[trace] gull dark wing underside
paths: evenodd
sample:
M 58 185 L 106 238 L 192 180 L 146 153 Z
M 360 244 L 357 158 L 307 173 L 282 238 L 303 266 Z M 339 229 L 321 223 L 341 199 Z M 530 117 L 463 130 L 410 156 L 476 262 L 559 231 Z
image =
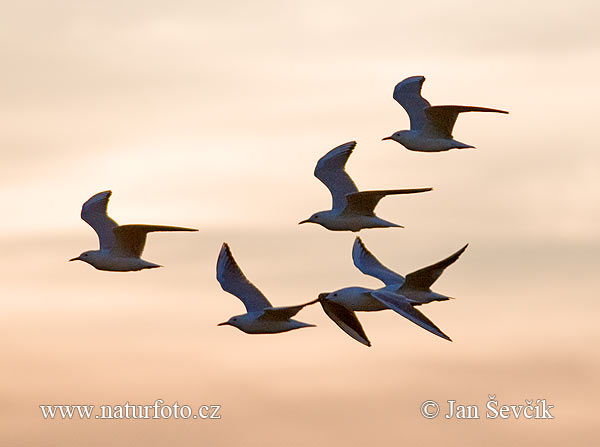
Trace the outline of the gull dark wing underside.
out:
M 168 232 L 191 231 L 197 231 L 196 229 L 180 227 L 156 225 L 133 224 L 118 226 L 112 230 L 115 236 L 115 243 L 110 252 L 116 256 L 135 257 L 141 256 L 146 242 L 146 237 L 149 232 Z
M 423 129 L 423 133 L 431 137 L 449 139 L 453 138 L 452 134 L 455 123 L 459 114 L 466 112 L 489 112 L 506 114 L 509 112 L 503 110 L 474 106 L 443 105 L 441 106 L 432 106 L 425 109 L 426 123 Z
M 374 210 L 379 201 L 384 197 L 389 195 L 410 194 L 430 191 L 434 188 L 417 188 L 415 189 L 383 190 L 361 191 L 346 195 L 347 205 L 343 212 L 349 214 L 353 214 L 369 216 L 375 216 Z
M 330 318 L 333 321 L 345 332 L 354 339 L 363 344 L 370 347 L 371 345 L 361 324 L 354 312 L 339 304 L 324 299 L 320 301 L 324 311 Z
M 384 291 L 375 291 L 370 293 L 372 296 L 383 304 L 421 327 L 434 334 L 449 341 L 453 341 L 449 337 L 440 330 L 437 326 L 418 310 L 411 305 L 411 304 L 404 296 Z
M 271 308 L 265 308 L 263 313 L 260 317 L 261 319 L 276 320 L 287 320 L 295 315 L 306 306 L 316 303 L 319 299 L 316 299 L 309 302 L 303 304 L 292 306 L 279 307 Z
M 406 276 L 406 287 L 408 287 L 419 290 L 428 290 L 435 281 L 440 277 L 444 270 L 446 268 L 455 262 L 466 249 L 469 245 L 467 244 L 455 253 L 444 259 L 436 263 L 418 270 L 407 275 Z

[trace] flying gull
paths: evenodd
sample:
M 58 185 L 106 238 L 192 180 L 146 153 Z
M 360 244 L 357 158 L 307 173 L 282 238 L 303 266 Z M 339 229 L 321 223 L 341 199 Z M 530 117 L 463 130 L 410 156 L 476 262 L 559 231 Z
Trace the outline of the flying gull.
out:
M 247 279 L 235 260 L 228 245 L 224 243 L 219 254 L 216 267 L 217 279 L 223 290 L 239 298 L 245 306 L 247 313 L 231 317 L 228 321 L 218 324 L 218 326 L 228 325 L 233 326 L 248 334 L 260 334 L 279 333 L 306 327 L 314 327 L 315 325 L 291 319 L 305 306 L 316 303 L 318 299 L 301 305 L 282 307 L 273 307 L 269 301 L 256 286 Z
M 361 325 L 354 312 L 361 311 L 378 311 L 390 309 L 430 332 L 449 341 L 453 341 L 445 334 L 430 320 L 424 314 L 417 310 L 407 298 L 399 294 L 382 289 L 377 290 L 361 287 L 347 287 L 331 292 L 320 293 L 318 299 L 327 315 L 345 332 L 356 340 L 368 346 L 371 345 Z
M 137 224 L 129 225 L 119 225 L 107 215 L 107 207 L 112 191 L 104 191 L 94 195 L 82 205 L 81 218 L 92 227 L 97 234 L 99 239 L 100 249 L 83 252 L 77 257 L 70 259 L 69 261 L 81 260 L 100 270 L 111 271 L 135 271 L 160 267 L 162 266 L 140 259 L 144 248 L 147 234 L 151 232 L 164 231 L 197 231 L 196 229 L 170 226 Z
M 394 90 L 393 97 L 406 111 L 410 119 L 410 130 L 401 130 L 388 137 L 383 138 L 383 140 L 394 140 L 410 150 L 424 152 L 438 152 L 445 151 L 455 148 L 474 148 L 474 146 L 463 143 L 454 139 L 452 133 L 458 114 L 466 112 L 491 112 L 507 114 L 509 112 L 503 110 L 473 106 L 446 105 L 436 106 L 431 106 L 429 102 L 421 96 L 421 89 L 426 77 L 422 76 L 411 76 L 397 84 Z
M 456 262 L 469 245 L 467 244 L 455 253 L 440 261 L 429 266 L 420 269 L 408 274 L 404 277 L 384 266 L 366 247 L 358 236 L 354 242 L 352 254 L 354 264 L 362 273 L 376 278 L 383 282 L 386 286 L 381 290 L 385 290 L 402 295 L 408 299 L 410 303 L 414 306 L 435 301 L 444 301 L 452 298 L 435 292 L 430 289 L 433 284 L 441 275 L 446 268 Z
M 446 267 L 454 263 L 466 249 L 468 245 L 443 260 L 409 274 L 404 277 L 384 266 L 365 246 L 361 239 L 357 237 L 354 242 L 352 254 L 355 266 L 363 273 L 374 277 L 382 281 L 386 286 L 376 290 L 363 287 L 347 287 L 332 292 L 319 294 L 319 300 L 326 314 L 345 332 L 360 343 L 370 346 L 370 342 L 355 313 L 359 311 L 376 311 L 391 309 L 430 332 L 444 339 L 451 341 L 437 326 L 415 307 L 433 301 L 443 301 L 451 298 L 431 291 L 430 287 L 441 275 Z
M 356 142 L 352 141 L 341 145 L 333 149 L 319 160 L 313 174 L 330 190 L 332 197 L 332 209 L 318 212 L 299 223 L 315 223 L 333 231 L 351 231 L 356 232 L 366 228 L 402 227 L 400 225 L 384 220 L 376 216 L 374 210 L 379 201 L 387 195 L 408 194 L 431 191 L 432 188 L 403 189 L 389 190 L 359 191 L 352 179 L 345 170 L 345 165 L 356 146 Z

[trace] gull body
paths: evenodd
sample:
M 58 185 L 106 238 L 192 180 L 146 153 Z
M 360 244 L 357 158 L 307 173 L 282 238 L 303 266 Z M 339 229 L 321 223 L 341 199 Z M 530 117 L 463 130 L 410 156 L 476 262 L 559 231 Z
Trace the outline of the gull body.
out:
M 397 227 L 402 228 L 402 226 L 382 219 L 377 216 L 359 215 L 344 213 L 343 210 L 328 210 L 315 213 L 308 219 L 299 223 L 316 223 L 331 231 L 348 231 L 357 232 L 363 229 L 376 228 L 386 228 Z
M 418 305 L 428 303 L 434 301 L 443 301 L 451 299 L 451 297 L 432 291 L 431 286 L 441 275 L 446 268 L 456 262 L 469 245 L 467 244 L 459 250 L 446 258 L 438 262 L 403 276 L 384 266 L 366 247 L 358 236 L 354 243 L 352 253 L 354 265 L 363 273 L 367 275 L 372 276 L 382 281 L 386 286 L 379 290 L 400 294 L 405 297 L 413 305 Z
M 404 296 L 381 289 L 377 290 L 360 287 L 347 287 L 338 290 L 319 294 L 319 300 L 325 312 L 340 328 L 354 339 L 367 346 L 371 345 L 362 326 L 355 313 L 362 311 L 370 312 L 390 309 L 430 332 L 451 342 L 451 339 L 445 334 L 430 320 L 422 313 Z
M 330 151 L 317 162 L 314 174 L 330 191 L 332 198 L 332 209 L 315 213 L 309 218 L 299 223 L 316 223 L 332 231 L 348 231 L 357 232 L 363 229 L 374 228 L 403 227 L 375 216 L 374 208 L 382 198 L 389 195 L 410 194 L 430 191 L 432 188 L 363 191 L 359 191 L 352 179 L 345 171 L 345 165 L 356 146 L 356 142 L 352 141 L 339 146 Z
M 437 152 L 446 151 L 454 148 L 459 149 L 474 148 L 474 146 L 455 140 L 452 134 L 454 125 L 459 114 L 467 112 L 487 112 L 508 114 L 503 110 L 474 106 L 445 105 L 439 106 L 431 106 L 429 102 L 421 96 L 422 86 L 425 80 L 425 76 L 412 76 L 400 82 L 395 87 L 393 97 L 406 111 L 410 119 L 410 130 L 401 130 L 388 137 L 383 138 L 383 140 L 394 140 L 410 150 L 424 152 Z
M 130 271 L 137 271 L 145 269 L 157 268 L 163 266 L 150 262 L 146 261 L 138 257 L 120 257 L 114 256 L 110 250 L 91 250 L 84 252 L 76 258 L 70 260 L 80 260 L 86 262 L 99 270 L 112 271 L 119 271 L 123 272 Z
M 220 326 L 228 325 L 233 326 L 248 334 L 270 334 L 287 332 L 293 330 L 308 327 L 314 327 L 315 325 L 306 323 L 289 318 L 290 319 L 277 319 L 267 320 L 263 319 L 264 312 L 260 311 L 261 312 L 252 312 L 231 317 L 227 322 L 217 324 Z
M 336 303 L 344 306 L 350 310 L 355 311 L 364 311 L 368 312 L 375 311 L 379 311 L 388 309 L 390 308 L 371 295 L 371 293 L 376 290 L 363 287 L 352 286 L 337 290 L 331 293 L 321 294 L 320 299 L 326 299 L 330 302 Z
M 100 249 L 86 251 L 69 261 L 79 260 L 88 263 L 98 270 L 124 272 L 129 271 L 136 271 L 161 267 L 160 265 L 140 259 L 146 242 L 146 237 L 149 232 L 166 231 L 197 231 L 196 229 L 170 226 L 137 224 L 133 225 L 119 225 L 107 215 L 107 205 L 112 192 L 106 191 L 96 194 L 86 201 L 82 207 L 81 218 L 92 227 L 98 236 Z
M 383 140 L 393 140 L 401 144 L 406 148 L 413 151 L 424 152 L 441 152 L 456 148 L 457 149 L 475 148 L 474 146 L 466 144 L 452 138 L 436 138 L 427 136 L 420 130 L 401 130 L 388 137 L 383 138 Z
M 296 306 L 278 307 L 273 307 L 269 301 L 256 286 L 247 279 L 235 260 L 228 245 L 224 243 L 219 254 L 217 262 L 217 279 L 223 289 L 227 292 L 234 295 L 242 301 L 247 311 L 245 314 L 235 315 L 225 322 L 217 324 L 220 326 L 229 325 L 249 334 L 268 334 L 285 332 L 306 327 L 314 327 L 315 325 L 292 319 L 304 306 L 316 303 L 319 299 Z

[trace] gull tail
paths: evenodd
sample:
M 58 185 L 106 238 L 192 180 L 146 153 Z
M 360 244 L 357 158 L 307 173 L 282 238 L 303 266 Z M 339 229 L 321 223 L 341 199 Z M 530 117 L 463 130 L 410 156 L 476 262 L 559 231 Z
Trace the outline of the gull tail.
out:
M 475 149 L 477 147 L 463 143 L 456 140 L 454 140 L 455 142 L 454 148 L 459 149 L 467 149 L 471 148 Z
M 148 263 L 148 265 L 144 266 L 143 269 L 150 269 L 157 268 L 161 268 L 164 266 L 152 263 Z
M 377 224 L 372 227 L 374 228 L 406 228 L 402 225 L 400 225 L 377 217 Z
M 294 322 L 296 326 L 294 329 L 297 329 L 309 327 L 316 327 L 316 325 L 315 324 L 307 323 L 296 320 L 291 319 L 288 321 Z

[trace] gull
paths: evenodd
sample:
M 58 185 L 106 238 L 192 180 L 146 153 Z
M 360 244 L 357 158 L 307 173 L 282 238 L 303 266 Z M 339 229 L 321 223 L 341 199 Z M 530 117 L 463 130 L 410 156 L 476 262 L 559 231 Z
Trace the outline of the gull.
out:
M 399 294 L 407 298 L 411 305 L 415 306 L 435 301 L 444 301 L 452 298 L 435 292 L 430 289 L 433 284 L 441 275 L 446 268 L 456 262 L 469 245 L 467 244 L 455 253 L 440 261 L 429 266 L 420 269 L 408 274 L 404 277 L 384 266 L 366 247 L 358 236 L 354 242 L 352 254 L 354 265 L 364 274 L 377 278 L 385 284 L 384 290 Z
M 107 215 L 107 207 L 112 191 L 104 191 L 94 195 L 82 205 L 81 218 L 92 227 L 98 236 L 100 249 L 86 251 L 68 261 L 74 261 L 78 260 L 86 262 L 99 270 L 112 271 L 137 271 L 145 269 L 157 268 L 163 266 L 140 259 L 145 245 L 147 233 L 161 231 L 199 231 L 195 229 L 170 226 L 137 224 L 129 225 L 119 225 Z
M 490 112 L 507 114 L 509 112 L 503 110 L 473 106 L 446 105 L 436 106 L 431 106 L 429 102 L 421 96 L 421 89 L 426 77 L 422 76 L 411 76 L 397 84 L 394 90 L 393 97 L 406 111 L 410 119 L 410 130 L 401 130 L 388 137 L 383 138 L 383 140 L 394 140 L 410 150 L 424 152 L 438 152 L 445 151 L 455 148 L 474 148 L 474 146 L 463 143 L 454 139 L 452 133 L 458 114 L 465 112 Z
M 317 163 L 314 174 L 330 191 L 332 196 L 332 209 L 315 213 L 309 218 L 298 223 L 315 223 L 333 231 L 351 231 L 356 232 L 366 228 L 402 227 L 402 226 L 382 219 L 376 216 L 374 210 L 379 201 L 387 195 L 408 194 L 431 191 L 433 188 L 402 189 L 390 190 L 359 191 L 352 179 L 345 170 L 345 165 L 356 146 L 356 142 L 352 141 L 334 148 L 321 158 Z
M 421 327 L 438 336 L 452 342 L 449 337 L 440 330 L 436 325 L 417 309 L 413 305 L 405 296 L 382 289 L 377 290 L 361 287 L 347 287 L 335 291 L 318 294 L 318 299 L 327 315 L 345 332 L 353 338 L 366 346 L 372 346 L 354 312 L 361 311 L 378 311 L 390 309 L 403 316 Z
M 366 247 L 358 236 L 353 245 L 352 255 L 355 266 L 363 273 L 381 280 L 386 286 L 380 289 L 372 289 L 361 287 L 348 287 L 327 293 L 321 293 L 318 298 L 326 314 L 345 332 L 356 340 L 368 346 L 371 345 L 354 311 L 375 311 L 391 309 L 425 329 L 447 340 L 452 340 L 415 307 L 433 301 L 443 301 L 451 298 L 437 293 L 430 290 L 431 285 L 440 277 L 446 267 L 454 263 L 466 249 L 468 244 L 455 253 L 441 261 L 408 274 L 406 278 L 384 266 Z
M 314 327 L 315 325 L 291 319 L 305 306 L 316 303 L 318 299 L 301 305 L 282 307 L 273 307 L 269 301 L 255 285 L 247 279 L 235 260 L 227 243 L 223 243 L 218 257 L 216 270 L 217 274 L 217 279 L 223 290 L 239 298 L 245 306 L 247 313 L 231 317 L 228 321 L 219 323 L 218 326 L 231 325 L 248 334 L 264 334 L 285 332 L 306 327 Z

